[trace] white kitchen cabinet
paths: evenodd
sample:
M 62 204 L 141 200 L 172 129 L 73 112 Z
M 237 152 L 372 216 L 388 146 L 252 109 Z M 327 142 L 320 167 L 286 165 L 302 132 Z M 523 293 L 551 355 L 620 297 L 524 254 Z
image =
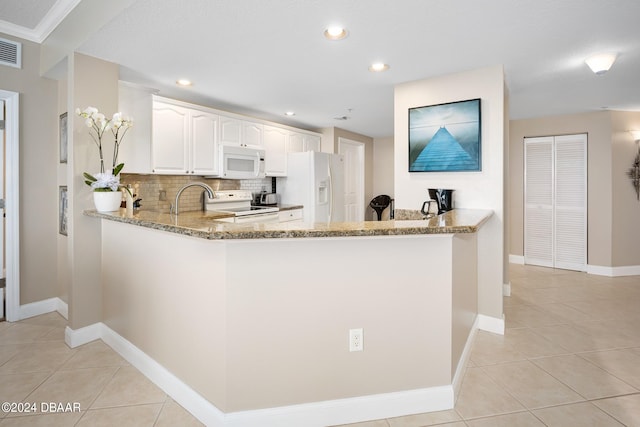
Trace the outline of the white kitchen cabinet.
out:
M 303 219 L 303 209 L 293 209 L 289 210 L 279 211 L 279 222 L 283 222 L 302 221 Z
M 281 128 L 265 125 L 264 130 L 265 165 L 265 174 L 268 176 L 286 176 L 287 168 L 287 146 L 289 138 L 289 131 Z
M 148 174 L 152 172 L 151 161 L 152 127 L 152 110 L 153 100 L 152 95 L 156 90 L 126 82 L 119 81 L 119 94 L 118 109 L 124 116 L 133 119 L 133 126 L 128 129 L 119 149 L 118 163 L 125 163 L 123 173 L 131 173 Z
M 152 149 L 152 172 L 158 174 L 168 174 L 183 175 L 187 174 L 210 175 L 219 175 L 219 168 L 217 156 L 217 144 L 219 119 L 217 115 L 191 108 L 175 103 L 155 100 L 153 104 Z
M 191 142 L 190 160 L 191 170 L 191 174 L 217 176 L 220 172 L 220 168 L 218 154 L 218 146 L 217 142 L 218 134 L 219 117 L 213 114 L 201 111 L 193 110 L 190 116 Z
M 287 151 L 290 152 L 320 151 L 320 143 L 321 141 L 320 136 L 297 132 L 292 132 L 290 136 Z
M 253 146 L 263 148 L 263 134 L 264 132 L 262 124 L 227 116 L 220 116 L 220 136 L 219 140 L 221 144 L 243 146 Z

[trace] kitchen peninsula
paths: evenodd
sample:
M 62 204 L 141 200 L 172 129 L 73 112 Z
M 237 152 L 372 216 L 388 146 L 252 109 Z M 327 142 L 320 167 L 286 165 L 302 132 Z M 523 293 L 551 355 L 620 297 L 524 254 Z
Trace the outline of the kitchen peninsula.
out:
M 209 426 L 324 426 L 452 408 L 467 354 L 465 349 L 475 330 L 477 318 L 478 235 L 491 210 L 455 210 L 428 220 L 316 224 L 298 223 L 234 224 L 219 222 L 212 212 L 189 212 L 175 216 L 142 212 L 134 214 L 84 212 L 102 220 L 102 259 L 103 321 L 110 338 L 104 339 L 117 350 L 130 345 L 140 357 L 129 357 L 131 363 L 154 379 L 147 365 L 161 365 L 157 380 L 180 403 Z M 349 352 L 349 330 L 363 329 L 363 351 Z

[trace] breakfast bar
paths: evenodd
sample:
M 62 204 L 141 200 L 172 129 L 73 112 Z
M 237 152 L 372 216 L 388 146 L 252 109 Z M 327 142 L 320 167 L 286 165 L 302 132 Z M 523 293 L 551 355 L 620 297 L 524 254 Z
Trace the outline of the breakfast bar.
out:
M 102 220 L 102 260 L 103 320 L 111 335 L 131 345 L 170 374 L 181 386 L 173 398 L 210 425 L 241 426 L 283 426 L 308 425 L 310 420 L 324 426 L 452 408 L 477 322 L 478 280 L 478 235 L 492 211 L 459 209 L 425 220 L 314 224 L 302 222 L 254 224 L 224 223 L 212 212 L 185 212 L 177 216 L 147 212 L 84 213 Z M 362 351 L 350 351 L 350 330 L 362 330 Z

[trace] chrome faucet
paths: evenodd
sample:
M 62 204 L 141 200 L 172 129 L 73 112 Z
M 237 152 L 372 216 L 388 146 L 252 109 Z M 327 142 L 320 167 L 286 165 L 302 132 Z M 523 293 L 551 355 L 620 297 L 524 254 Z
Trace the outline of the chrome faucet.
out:
M 170 212 L 178 216 L 179 210 L 179 198 L 183 191 L 187 188 L 193 186 L 199 186 L 203 188 L 207 191 L 209 198 L 214 198 L 213 189 L 206 184 L 199 182 L 192 182 L 185 185 L 177 192 L 174 205 L 170 206 Z

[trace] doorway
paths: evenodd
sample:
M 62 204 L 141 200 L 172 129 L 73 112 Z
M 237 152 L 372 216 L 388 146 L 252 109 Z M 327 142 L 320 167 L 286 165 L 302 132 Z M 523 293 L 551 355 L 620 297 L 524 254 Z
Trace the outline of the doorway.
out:
M 581 271 L 586 271 L 587 259 L 587 134 L 582 134 L 528 138 L 524 138 L 525 182 L 524 255 L 526 264 Z
M 1 228 L 3 237 L 1 244 L 2 250 L 2 274 L 5 280 L 6 286 L 2 294 L 4 314 L 4 318 L 9 321 L 20 321 L 19 250 L 19 117 L 19 93 L 0 90 L 0 103 L 3 107 L 3 129 L 0 130 L 2 147 L 0 149 L 2 156 L 0 163 L 0 197 L 4 202 L 1 209 L 3 224 Z
M 4 100 L 0 100 L 0 218 L 2 219 L 2 223 L 0 226 L 0 322 L 5 320 L 6 305 L 5 300 L 6 278 L 5 255 L 5 241 L 4 237 L 5 233 L 4 195 L 4 175 L 5 139 L 5 111 Z
M 345 203 L 345 211 L 344 220 L 348 222 L 355 222 L 364 221 L 365 196 L 364 183 L 364 143 L 359 142 L 343 138 L 338 138 L 338 153 L 344 155 L 345 175 L 345 193 L 344 197 Z

